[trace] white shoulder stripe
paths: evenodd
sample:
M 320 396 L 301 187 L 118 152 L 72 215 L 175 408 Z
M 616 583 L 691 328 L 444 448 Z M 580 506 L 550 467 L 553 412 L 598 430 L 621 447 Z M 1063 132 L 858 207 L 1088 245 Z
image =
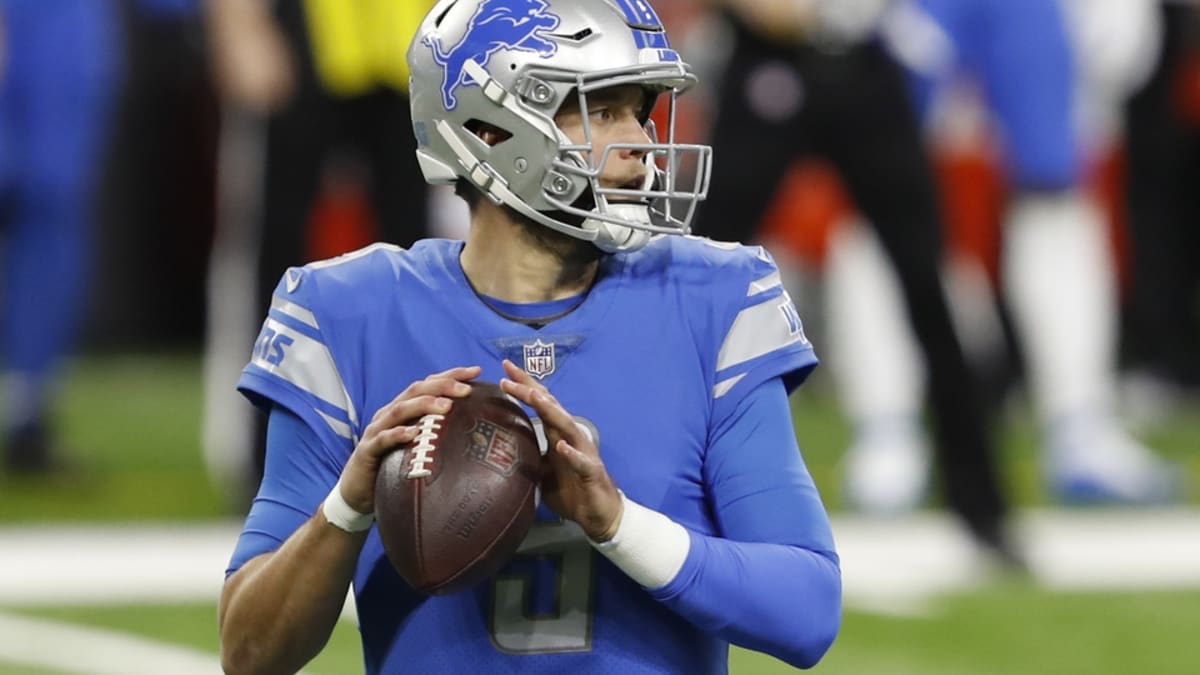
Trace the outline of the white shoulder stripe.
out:
M 717 383 L 713 388 L 713 398 L 715 399 L 723 397 L 726 394 L 739 382 L 745 377 L 747 373 L 741 373 L 733 377 L 723 380 Z
M 753 281 L 749 285 L 746 297 L 756 295 L 770 289 L 781 285 L 781 275 L 778 270 L 768 275 Z
M 775 350 L 805 339 L 803 332 L 789 320 L 795 313 L 788 295 L 783 294 L 742 310 L 735 319 L 719 351 L 716 370 L 720 371 L 766 354 Z
M 286 300 L 278 296 L 273 296 L 271 303 L 270 308 L 277 310 L 315 329 L 319 329 L 318 323 L 314 314 L 308 310 L 292 302 Z
M 335 434 L 343 438 L 353 441 L 355 440 L 351 427 L 343 422 L 340 421 L 321 411 L 317 411 Z
M 357 417 L 348 393 L 326 345 L 286 326 L 278 321 L 268 318 L 264 324 L 263 333 L 255 349 L 253 364 L 294 384 L 303 390 L 346 412 L 347 418 L 353 423 L 357 423 Z
M 334 266 L 353 261 L 360 258 L 367 256 L 379 250 L 398 251 L 404 250 L 402 247 L 392 244 L 384 242 L 376 242 L 360 249 L 343 254 L 336 257 L 310 263 L 304 266 L 310 269 L 320 269 Z

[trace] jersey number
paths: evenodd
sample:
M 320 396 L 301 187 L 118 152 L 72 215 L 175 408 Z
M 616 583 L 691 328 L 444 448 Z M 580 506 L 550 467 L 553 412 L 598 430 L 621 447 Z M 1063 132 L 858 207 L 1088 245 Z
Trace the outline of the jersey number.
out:
M 518 563 L 511 566 L 512 572 L 499 575 L 493 580 L 491 631 L 492 639 L 497 647 L 506 652 L 522 654 L 591 650 L 594 607 L 594 552 L 582 530 L 574 523 L 563 521 L 540 521 L 534 525 L 516 553 Z M 599 434 L 593 422 L 577 416 L 576 421 L 599 445 Z M 543 453 L 547 448 L 542 421 L 534 417 L 532 421 Z
M 515 568 L 529 571 L 498 575 L 493 582 L 492 613 L 490 630 L 495 646 L 506 652 L 523 654 L 590 650 L 592 641 L 593 595 L 593 551 L 581 529 L 572 522 L 546 522 L 535 523 L 517 553 Z M 556 577 L 548 588 L 542 575 L 550 569 Z

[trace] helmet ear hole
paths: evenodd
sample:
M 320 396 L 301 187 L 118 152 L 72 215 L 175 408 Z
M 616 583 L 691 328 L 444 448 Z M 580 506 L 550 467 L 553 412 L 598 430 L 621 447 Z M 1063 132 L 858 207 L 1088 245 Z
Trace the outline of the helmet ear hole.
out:
M 494 147 L 512 138 L 514 134 L 502 127 L 474 118 L 469 120 L 464 124 L 464 128 L 479 138 L 490 147 Z

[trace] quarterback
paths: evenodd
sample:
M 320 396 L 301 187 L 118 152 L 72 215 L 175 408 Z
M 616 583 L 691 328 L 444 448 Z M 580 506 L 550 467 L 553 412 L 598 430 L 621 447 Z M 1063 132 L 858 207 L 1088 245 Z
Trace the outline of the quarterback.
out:
M 269 413 L 265 476 L 229 566 L 219 608 L 223 666 L 230 673 L 295 672 L 319 652 L 331 633 L 349 588 L 356 598 L 366 673 L 725 673 L 730 643 L 761 651 L 801 668 L 816 664 L 832 644 L 841 622 L 841 575 L 828 517 L 797 445 L 787 398 L 818 362 L 770 255 L 761 249 L 689 237 L 690 220 L 707 190 L 711 150 L 675 140 L 674 101 L 696 81 L 691 69 L 670 46 L 659 18 L 644 0 L 441 0 L 425 18 L 408 51 L 417 160 L 430 184 L 453 184 L 472 209 L 467 241 L 423 240 L 407 250 L 381 245 L 285 273 L 238 388 Z M 416 419 L 449 410 L 475 379 L 500 381 L 543 429 L 545 474 L 538 520 L 517 554 L 493 579 L 455 595 L 426 596 L 408 587 L 389 564 L 372 521 L 375 479 L 383 456 L 416 437 Z

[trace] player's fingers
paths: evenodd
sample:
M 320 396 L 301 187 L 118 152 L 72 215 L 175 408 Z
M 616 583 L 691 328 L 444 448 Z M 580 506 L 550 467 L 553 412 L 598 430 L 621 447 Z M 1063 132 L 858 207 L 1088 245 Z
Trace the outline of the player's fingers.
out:
M 389 404 L 378 412 L 364 431 L 364 437 L 372 433 L 377 434 L 386 429 L 409 423 L 429 414 L 447 414 L 451 408 L 453 401 L 449 396 L 430 394 L 426 394 L 410 398 L 402 399 Z
M 402 405 L 404 401 L 423 396 L 438 396 L 452 398 L 463 398 L 471 393 L 471 385 L 452 378 L 439 377 L 435 379 L 426 379 L 413 383 L 386 405 L 376 411 L 372 418 L 372 423 L 384 416 L 389 415 L 396 406 Z
M 554 442 L 555 435 L 568 441 L 576 447 L 586 447 L 588 451 L 594 451 L 593 444 L 588 436 L 575 421 L 574 417 L 551 396 L 545 392 L 530 389 L 522 385 L 517 385 L 516 389 L 520 389 L 521 393 L 516 396 L 528 404 L 542 421 L 546 431 L 548 441 Z
M 504 359 L 502 362 L 502 366 L 509 378 L 518 383 L 527 386 L 549 393 L 549 390 L 540 382 L 510 360 Z
M 543 423 L 553 428 L 561 437 L 577 447 L 582 443 L 590 443 L 590 439 L 585 436 L 572 415 L 561 406 L 557 401 L 543 393 L 534 394 L 533 399 Z
M 516 379 L 507 377 L 501 378 L 500 383 L 502 390 L 529 404 L 532 396 L 539 394 L 554 403 L 558 403 L 556 398 L 544 385 L 532 379 L 529 375 L 518 369 L 511 371 Z M 506 361 L 506 370 L 516 367 Z
M 461 397 L 468 395 L 472 386 L 456 378 L 439 374 L 412 383 L 392 401 L 396 402 L 423 395 L 439 395 Z
M 447 378 L 460 381 L 464 381 L 478 377 L 482 372 L 481 366 L 476 365 L 474 366 L 464 366 L 451 368 L 441 372 L 429 375 L 426 379 Z
M 428 379 L 414 383 L 409 388 L 410 393 L 414 396 L 429 395 L 461 398 L 469 395 L 472 389 L 471 385 L 451 378 L 444 378 L 440 377 L 435 379 Z
M 581 478 L 588 479 L 596 477 L 602 470 L 602 466 L 598 459 L 580 450 L 565 440 L 560 440 L 553 446 L 558 456 L 562 458 L 570 469 Z
M 467 367 L 457 367 L 433 374 L 412 383 L 392 399 L 389 403 L 394 404 L 404 399 L 426 394 L 432 394 L 456 397 L 463 397 L 471 393 L 470 385 L 465 382 L 479 376 L 483 370 L 480 366 L 471 366 Z M 383 410 L 383 407 L 376 414 Z
M 420 431 L 419 427 L 414 425 L 406 425 L 382 429 L 369 440 L 360 446 L 362 450 L 368 457 L 381 458 L 403 445 L 411 442 L 416 438 Z

